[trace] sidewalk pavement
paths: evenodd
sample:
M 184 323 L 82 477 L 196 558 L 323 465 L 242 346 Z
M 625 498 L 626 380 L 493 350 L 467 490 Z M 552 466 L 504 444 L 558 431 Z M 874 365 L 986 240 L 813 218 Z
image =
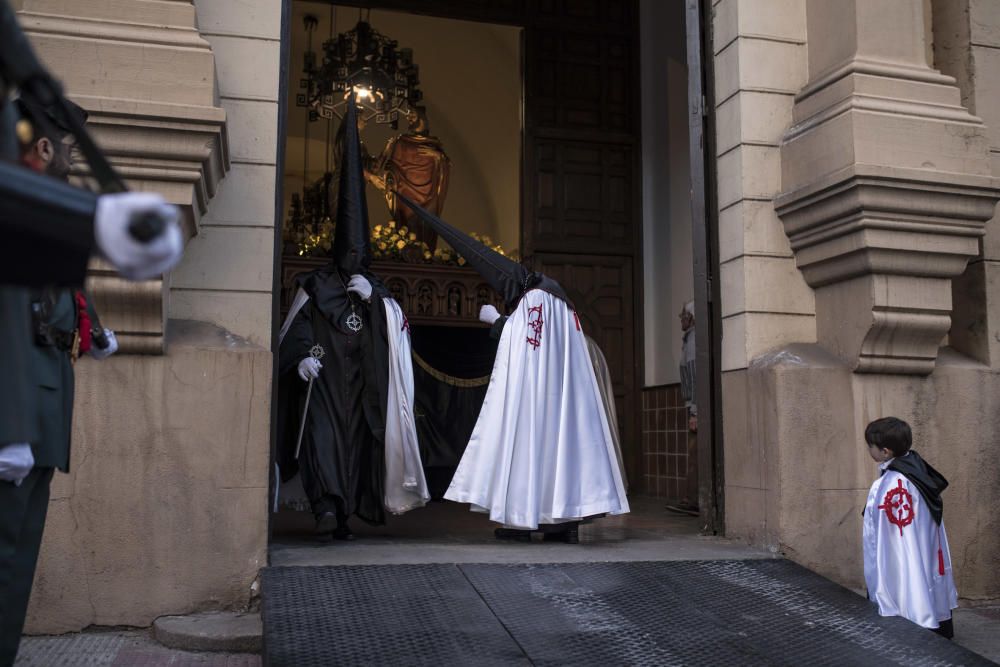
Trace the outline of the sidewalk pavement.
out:
M 156 642 L 152 637 L 151 630 L 101 630 L 65 635 L 48 637 L 44 636 L 23 638 L 15 667 L 224 667 L 258 667 L 262 664 L 260 655 L 249 654 L 192 652 L 167 648 Z

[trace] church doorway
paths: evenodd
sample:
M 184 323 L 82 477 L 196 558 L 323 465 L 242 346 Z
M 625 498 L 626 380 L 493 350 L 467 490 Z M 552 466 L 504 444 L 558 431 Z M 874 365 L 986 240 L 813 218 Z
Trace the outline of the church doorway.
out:
M 703 455 L 714 443 L 711 397 L 702 400 L 698 435 L 690 431 L 680 385 L 681 335 L 677 315 L 688 301 L 707 308 L 712 242 L 704 216 L 704 165 L 689 151 L 693 131 L 688 102 L 704 90 L 700 61 L 692 93 L 685 5 L 651 0 L 610 2 L 476 2 L 394 0 L 332 3 L 319 0 L 290 0 L 288 9 L 283 226 L 281 241 L 279 323 L 291 305 L 294 275 L 326 264 L 337 159 L 338 111 L 314 104 L 309 77 L 324 65 L 324 45 L 364 24 L 394 42 L 400 56 L 418 66 L 419 115 L 374 108 L 361 129 L 370 173 L 367 200 L 377 271 L 410 318 L 417 385 L 434 386 L 453 412 L 417 398 L 416 418 L 432 424 L 421 432 L 425 470 L 433 496 L 441 496 L 465 444 L 454 434 L 471 428 L 478 410 L 467 407 L 483 396 L 492 363 L 486 329 L 477 323 L 478 306 L 494 298 L 455 254 L 394 215 L 382 189 L 385 178 L 406 179 L 384 166 L 404 162 L 410 145 L 427 195 L 446 220 L 561 282 L 574 302 L 582 325 L 607 358 L 632 509 L 630 516 L 601 519 L 580 529 L 581 542 L 606 543 L 651 558 L 663 539 L 722 532 L 713 459 Z M 493 524 L 463 505 L 436 501 L 375 527 L 351 524 L 361 541 L 347 549 L 302 552 L 339 562 L 392 562 L 405 542 L 430 555 L 463 545 L 473 553 L 494 547 Z M 276 486 L 272 557 L 287 565 L 296 561 L 296 548 L 315 545 L 307 503 L 295 483 Z M 704 344 L 698 374 L 700 386 L 711 386 L 712 345 Z M 697 39 L 692 47 L 700 59 L 700 2 L 691 1 Z M 666 506 L 698 505 L 695 516 L 667 511 Z M 700 215 L 690 198 L 701 187 Z M 520 548 L 507 557 L 530 559 Z

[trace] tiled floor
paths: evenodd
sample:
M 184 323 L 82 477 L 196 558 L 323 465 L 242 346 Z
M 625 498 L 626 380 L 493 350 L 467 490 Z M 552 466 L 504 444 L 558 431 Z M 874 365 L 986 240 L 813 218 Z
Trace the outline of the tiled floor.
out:
M 631 512 L 625 515 L 604 517 L 580 527 L 580 545 L 535 541 L 529 544 L 496 540 L 493 534 L 495 526 L 484 514 L 470 512 L 466 506 L 450 502 L 432 502 L 426 507 L 392 518 L 382 527 L 368 526 L 355 519 L 350 525 L 358 538 L 355 542 L 320 542 L 312 534 L 312 516 L 306 513 L 289 512 L 279 515 L 275 523 L 275 538 L 271 550 L 271 565 L 320 565 L 454 563 L 522 563 L 665 560 L 771 557 L 770 553 L 731 540 L 700 535 L 698 519 L 674 514 L 665 509 L 665 500 L 639 496 L 630 499 Z

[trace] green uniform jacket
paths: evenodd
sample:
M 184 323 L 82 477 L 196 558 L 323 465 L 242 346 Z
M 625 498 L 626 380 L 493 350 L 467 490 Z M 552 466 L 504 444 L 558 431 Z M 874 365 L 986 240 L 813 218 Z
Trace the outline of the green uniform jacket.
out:
M 55 467 L 65 472 L 69 471 L 70 447 L 74 393 L 74 374 L 70 352 L 53 346 L 33 345 L 30 364 L 36 390 L 36 423 L 39 436 L 31 443 L 37 467 Z M 53 293 L 53 303 L 48 322 L 50 326 L 63 331 L 73 331 L 77 326 L 77 311 L 72 290 L 61 289 Z M 33 291 L 33 299 L 44 297 L 44 291 Z M 96 318 L 91 309 L 91 317 L 96 323 Z
M 28 289 L 0 285 L 0 446 L 15 443 L 32 442 L 38 438 L 39 433 L 34 415 L 34 393 L 30 390 L 35 384 L 30 368 L 34 346 L 32 340 Z

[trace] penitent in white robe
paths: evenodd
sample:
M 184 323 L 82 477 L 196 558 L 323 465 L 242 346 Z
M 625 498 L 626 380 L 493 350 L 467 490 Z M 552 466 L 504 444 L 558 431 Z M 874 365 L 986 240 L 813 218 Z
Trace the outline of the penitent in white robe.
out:
M 888 469 L 870 488 L 865 509 L 863 526 L 864 573 L 870 601 L 877 602 L 881 616 L 901 616 L 925 628 L 937 629 L 940 622 L 948 620 L 957 606 L 957 592 L 953 581 L 951 557 L 944 525 L 936 523 L 916 487 L 904 475 Z
M 575 313 L 564 301 L 542 290 L 529 290 L 504 326 L 487 393 L 470 441 L 444 498 L 473 505 L 471 509 L 489 513 L 491 520 L 513 528 L 536 529 L 540 523 L 559 523 L 601 514 L 620 514 L 630 511 L 610 429 L 585 339 Z

